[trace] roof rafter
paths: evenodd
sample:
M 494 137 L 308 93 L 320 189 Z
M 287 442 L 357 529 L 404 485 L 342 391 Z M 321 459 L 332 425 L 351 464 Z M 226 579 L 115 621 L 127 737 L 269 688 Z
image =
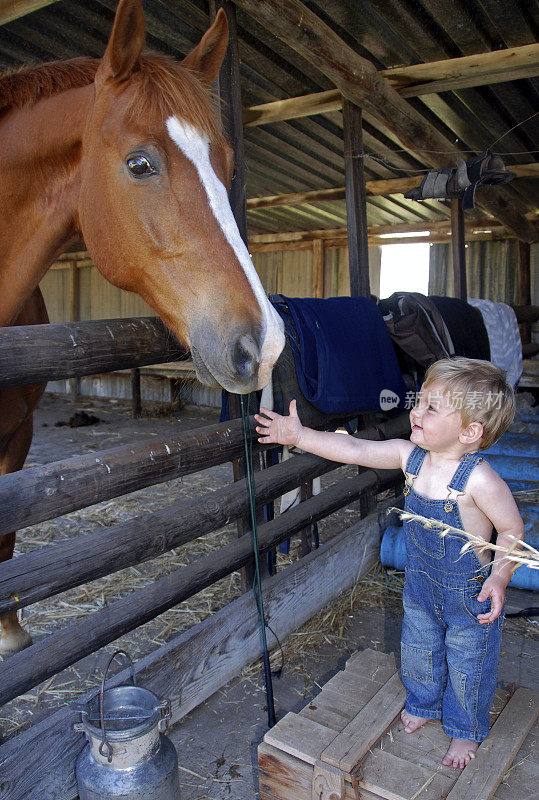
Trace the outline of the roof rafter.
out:
M 2 25 L 24 16 L 46 6 L 50 5 L 59 0 L 0 0 L 0 25 Z
M 361 107 L 392 130 L 405 149 L 421 158 L 422 162 L 431 167 L 442 167 L 440 154 L 460 156 L 461 152 L 402 97 L 376 69 L 372 63 L 360 56 L 325 23 L 298 0 L 236 0 L 237 5 L 301 55 L 329 78 L 346 98 Z M 497 198 L 490 198 L 486 211 L 496 218 L 519 238 L 526 241 L 537 241 L 537 231 L 520 213 L 516 212 L 500 190 Z
M 257 234 L 249 236 L 249 251 L 254 252 L 264 252 L 282 248 L 284 244 L 291 249 L 309 249 L 315 241 L 322 241 L 325 247 L 340 247 L 347 246 L 347 228 L 309 230 L 281 233 Z M 380 245 L 417 242 L 449 242 L 451 235 L 451 222 L 444 221 L 417 223 L 407 223 L 392 225 L 378 225 L 368 226 L 369 245 Z M 499 225 L 492 225 L 492 220 L 484 219 L 476 219 L 466 223 L 466 240 L 470 242 L 486 239 L 510 237 L 506 229 Z
M 475 55 L 384 70 L 379 72 L 402 97 L 411 97 L 515 80 L 539 76 L 539 43 Z M 335 111 L 342 109 L 342 94 L 336 89 L 267 103 L 243 109 L 243 121 L 245 126 L 257 126 L 273 122 Z
M 317 202 L 328 202 L 345 199 L 345 186 L 328 189 L 323 189 L 304 192 L 248 198 L 247 203 L 247 210 L 272 207 L 283 205 L 289 206 Z M 413 177 L 373 180 L 366 181 L 366 190 L 367 196 L 384 196 L 404 192 L 416 187 L 421 176 L 411 176 Z M 509 170 L 515 173 L 518 178 L 528 178 L 539 177 L 539 162 L 521 165 L 510 165 Z

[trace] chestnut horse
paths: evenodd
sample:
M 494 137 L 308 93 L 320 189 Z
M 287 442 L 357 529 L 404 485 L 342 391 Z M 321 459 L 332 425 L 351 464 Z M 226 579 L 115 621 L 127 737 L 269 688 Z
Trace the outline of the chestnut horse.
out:
M 120 0 L 107 49 L 102 59 L 76 59 L 27 69 L 0 79 L 0 151 L 2 158 L 2 190 L 0 194 L 0 326 L 48 322 L 38 283 L 59 254 L 81 235 L 98 270 L 114 285 L 139 294 L 190 349 L 201 382 L 243 394 L 265 385 L 285 341 L 280 320 L 268 301 L 231 213 L 227 192 L 233 173 L 233 154 L 222 134 L 211 91 L 228 43 L 228 25 L 222 10 L 193 51 L 180 63 L 159 55 L 142 54 L 146 26 L 140 0 Z M 45 386 L 34 386 L 0 392 L 0 474 L 22 469 L 32 439 L 32 414 Z M 32 642 L 29 634 L 21 628 L 14 613 L 2 618 L 1 654 L 18 651 Z M 12 557 L 15 533 L 0 538 L 0 561 Z

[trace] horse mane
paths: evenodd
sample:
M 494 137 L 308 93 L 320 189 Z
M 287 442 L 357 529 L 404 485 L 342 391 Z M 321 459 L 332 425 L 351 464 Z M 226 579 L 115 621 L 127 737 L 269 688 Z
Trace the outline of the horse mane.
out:
M 12 108 L 21 109 L 33 105 L 40 100 L 63 92 L 69 89 L 82 87 L 92 83 L 99 65 L 99 59 L 81 57 L 69 60 L 49 62 L 35 67 L 24 67 L 15 72 L 6 74 L 0 77 L 0 113 Z
M 143 120 L 150 122 L 176 115 L 203 131 L 212 141 L 222 138 L 221 125 L 210 89 L 202 82 L 197 74 L 167 56 L 147 53 L 140 57 L 137 68 L 129 78 L 129 83 L 134 89 L 126 109 L 126 114 L 131 122 Z M 50 62 L 34 67 L 27 67 L 0 77 L 0 115 L 13 107 L 20 109 L 34 105 L 40 100 L 56 95 L 73 88 L 79 88 L 93 83 L 101 59 L 80 57 L 69 60 Z

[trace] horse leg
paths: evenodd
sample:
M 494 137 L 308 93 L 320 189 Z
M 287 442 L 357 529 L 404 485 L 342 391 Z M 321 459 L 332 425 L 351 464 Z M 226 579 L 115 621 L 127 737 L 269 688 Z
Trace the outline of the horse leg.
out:
M 4 455 L 0 463 L 0 474 L 5 474 L 22 469 L 32 440 L 33 428 L 33 422 L 32 413 L 21 422 L 21 423 L 9 440 L 5 448 Z M 0 618 L 1 635 L 0 640 L 0 655 L 7 656 L 19 651 L 32 644 L 32 639 L 29 633 L 23 629 L 19 623 L 16 612 L 10 612 L 4 616 Z M 0 562 L 8 560 L 13 556 L 16 533 L 12 532 L 0 537 Z

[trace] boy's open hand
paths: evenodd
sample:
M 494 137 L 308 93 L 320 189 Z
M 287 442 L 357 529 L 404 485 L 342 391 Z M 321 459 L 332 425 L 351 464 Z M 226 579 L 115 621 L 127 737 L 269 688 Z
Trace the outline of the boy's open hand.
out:
M 491 599 L 491 609 L 489 613 L 476 615 L 478 620 L 481 624 L 491 623 L 498 618 L 502 610 L 504 604 L 506 587 L 506 582 L 495 575 L 491 575 L 485 581 L 477 598 L 478 602 L 483 602 L 489 598 Z
M 263 407 L 260 408 L 260 414 L 254 414 L 255 419 L 259 424 L 256 428 L 257 433 L 261 434 L 258 441 L 263 444 L 277 443 L 282 445 L 297 446 L 299 441 L 302 430 L 302 426 L 297 413 L 296 400 L 292 400 L 289 407 L 289 416 L 282 416 Z

